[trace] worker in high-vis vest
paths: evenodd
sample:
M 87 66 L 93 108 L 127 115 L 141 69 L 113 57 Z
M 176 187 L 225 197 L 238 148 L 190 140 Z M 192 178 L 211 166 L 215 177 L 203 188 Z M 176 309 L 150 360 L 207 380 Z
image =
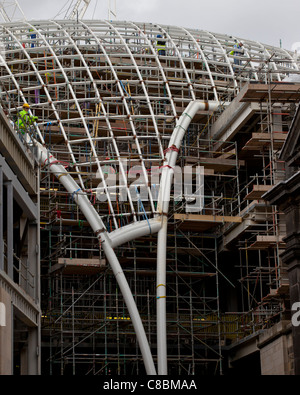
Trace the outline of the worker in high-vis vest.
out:
M 234 60 L 234 64 L 237 65 L 241 65 L 241 60 L 237 57 L 239 57 L 244 54 L 243 43 L 238 43 L 236 42 L 234 46 L 234 50 L 230 52 L 230 56 L 231 55 L 235 56 Z
M 22 134 L 25 134 L 28 127 L 38 120 L 38 117 L 34 116 L 31 116 L 29 113 L 30 105 L 26 103 L 23 105 L 23 109 L 19 114 L 18 125 L 18 129 L 20 130 Z
M 157 49 L 158 55 L 165 56 L 166 54 L 166 44 L 165 40 L 163 40 L 161 35 L 157 35 L 157 38 L 162 40 L 158 40 L 157 43 Z

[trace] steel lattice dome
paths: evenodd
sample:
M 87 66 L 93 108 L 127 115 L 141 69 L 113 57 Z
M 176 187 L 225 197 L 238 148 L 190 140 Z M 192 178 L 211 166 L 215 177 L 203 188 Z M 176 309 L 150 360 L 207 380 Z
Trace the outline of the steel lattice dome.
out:
M 32 184 L 40 184 L 31 202 L 38 207 L 34 221 L 12 199 L 16 176 L 2 190 L 3 230 L 2 252 L 10 251 L 2 266 L 25 289 L 11 288 L 18 295 L 33 295 L 43 310 L 41 333 L 43 337 L 43 364 L 50 367 L 50 372 L 91 374 L 141 372 L 138 342 L 147 374 L 156 374 L 152 353 L 157 353 L 158 374 L 165 375 L 170 364 L 170 372 L 194 374 L 225 372 L 241 363 L 235 354 L 245 339 L 257 340 L 262 331 L 271 328 L 284 317 L 288 292 L 285 263 L 280 259 L 285 233 L 285 222 L 281 212 L 260 199 L 288 174 L 279 156 L 299 100 L 299 84 L 284 84 L 299 75 L 299 61 L 294 53 L 246 39 L 199 30 L 145 23 L 97 21 L 45 20 L 2 24 L 0 46 L 0 106 L 11 122 L 11 128 L 5 119 L 5 127 L 14 141 L 10 152 L 21 152 L 28 171 L 32 171 Z M 20 352 L 38 344 L 30 332 L 16 320 L 15 347 Z M 39 119 L 22 131 L 18 124 L 24 103 L 30 104 L 30 112 Z M 262 366 L 260 353 L 248 355 L 246 350 L 243 367 Z M 183 173 L 184 187 L 175 193 L 175 167 Z M 198 197 L 199 211 L 187 211 Z M 21 321 L 18 306 L 26 306 L 21 299 L 13 316 Z M 34 305 L 34 315 L 40 316 L 38 305 Z M 243 43 L 243 50 L 237 52 L 235 45 Z M 37 268 L 31 275 L 35 259 Z M 245 91 L 250 95 L 242 102 Z M 19 334 L 27 333 L 29 341 Z
M 61 152 L 60 159 L 71 164 L 78 177 L 81 188 L 92 192 L 98 184 L 86 174 L 101 172 L 100 165 L 109 159 L 127 185 L 122 159 L 130 157 L 130 164 L 140 164 L 147 184 L 147 172 L 151 164 L 161 166 L 169 138 L 179 117 L 190 102 L 196 100 L 210 100 L 226 104 L 233 100 L 246 82 L 253 81 L 262 82 L 281 81 L 287 76 L 298 72 L 299 64 L 291 52 L 245 39 L 199 30 L 145 23 L 96 21 L 46 21 L 1 24 L 1 39 L 5 52 L 5 60 L 1 67 L 1 99 L 7 103 L 8 111 L 12 119 L 16 117 L 24 102 L 30 103 L 32 111 L 39 117 L 38 130 L 40 140 L 56 152 Z M 206 129 L 208 114 L 198 114 L 190 128 L 191 137 Z M 131 203 L 129 211 L 136 220 L 139 214 L 152 213 L 157 209 L 152 199 L 142 210 L 135 203 Z M 121 214 L 117 202 L 109 201 L 109 212 L 113 219 L 112 228 L 118 228 L 121 222 L 116 218 Z M 242 42 L 244 50 L 239 59 L 239 64 L 234 63 L 235 56 L 232 52 L 237 42 Z M 158 43 L 161 39 L 165 41 L 165 55 L 158 54 Z

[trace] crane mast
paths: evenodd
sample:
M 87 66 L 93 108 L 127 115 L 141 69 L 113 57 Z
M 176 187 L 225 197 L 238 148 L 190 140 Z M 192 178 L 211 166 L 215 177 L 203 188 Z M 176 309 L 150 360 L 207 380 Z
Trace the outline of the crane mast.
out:
M 73 9 L 65 19 L 75 20 L 76 18 L 81 19 L 82 19 L 85 14 L 88 7 L 91 1 L 92 0 L 78 0 L 75 5 Z
M 26 19 L 25 15 L 17 0 L 11 1 L 13 0 L 3 0 L 1 1 L 0 2 L 0 14 L 4 22 L 6 22 L 25 21 Z

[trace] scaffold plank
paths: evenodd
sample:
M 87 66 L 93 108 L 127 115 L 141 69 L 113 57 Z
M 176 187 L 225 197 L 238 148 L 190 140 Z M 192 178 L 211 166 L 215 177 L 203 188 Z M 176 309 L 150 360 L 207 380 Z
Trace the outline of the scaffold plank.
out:
M 287 135 L 286 133 L 273 133 L 272 135 L 268 133 L 253 133 L 251 138 L 245 145 L 242 149 L 243 151 L 250 150 L 255 150 L 259 151 L 265 147 L 270 147 L 272 144 L 274 149 L 280 149 L 283 145 L 286 139 Z
M 232 223 L 242 223 L 242 219 L 241 217 L 233 216 L 221 216 L 205 215 L 185 214 L 174 214 L 174 219 L 177 220 L 185 221 L 198 222 L 219 223 L 223 223 L 227 222 Z
M 240 99 L 241 102 L 259 102 L 268 101 L 271 95 L 271 102 L 292 102 L 300 100 L 300 84 L 296 83 L 284 83 L 276 82 L 278 83 L 265 84 L 255 83 L 251 83 L 245 86 L 242 92 Z
M 246 195 L 245 200 L 258 200 L 262 199 L 262 196 L 271 189 L 272 189 L 273 185 L 253 185 L 253 188 L 251 192 Z
M 63 258 L 59 258 L 57 263 L 49 270 L 49 274 L 59 270 L 62 270 L 64 274 L 83 274 L 90 275 L 98 273 L 102 271 L 106 266 L 106 260 L 97 258 L 89 259 Z
M 192 163 L 199 163 L 199 165 L 206 167 L 204 168 L 213 169 L 214 171 L 221 172 L 225 172 L 230 170 L 236 167 L 237 165 L 237 161 L 234 159 L 228 159 L 217 157 L 219 158 L 204 158 L 206 157 L 196 158 L 189 157 L 185 159 L 187 164 Z M 240 166 L 244 166 L 245 165 L 245 161 L 238 161 Z
M 265 249 L 271 247 L 273 248 L 277 246 L 281 249 L 284 249 L 286 246 L 285 242 L 283 241 L 283 237 L 279 236 L 262 236 L 258 235 L 255 242 L 247 249 L 256 250 Z

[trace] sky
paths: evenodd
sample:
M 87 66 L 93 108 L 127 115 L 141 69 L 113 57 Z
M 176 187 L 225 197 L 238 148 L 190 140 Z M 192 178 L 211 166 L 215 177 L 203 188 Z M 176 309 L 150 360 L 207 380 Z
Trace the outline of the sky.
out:
M 86 15 L 86 19 L 108 19 L 108 4 L 116 2 L 117 20 L 139 22 L 146 22 L 207 30 L 214 33 L 228 34 L 240 38 L 258 41 L 262 43 L 284 48 L 290 50 L 298 49 L 297 41 L 300 49 L 300 0 L 211 0 L 102 0 L 92 0 Z M 52 18 L 63 19 L 66 10 L 71 2 L 75 4 L 75 0 L 18 0 L 28 20 Z

